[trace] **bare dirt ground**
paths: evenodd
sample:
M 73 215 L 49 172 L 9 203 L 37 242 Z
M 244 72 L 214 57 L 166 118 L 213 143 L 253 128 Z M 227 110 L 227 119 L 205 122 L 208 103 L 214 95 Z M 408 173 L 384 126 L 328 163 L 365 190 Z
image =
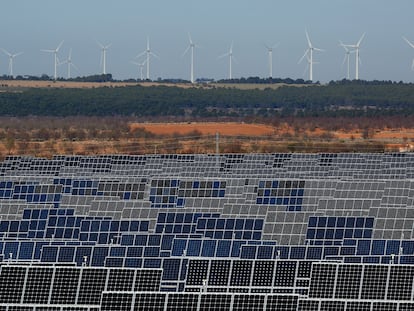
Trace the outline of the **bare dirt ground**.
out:
M 138 82 L 86 82 L 64 81 L 51 81 L 5 80 L 0 80 L 0 91 L 9 88 L 83 88 L 116 87 L 135 86 L 139 85 L 144 87 L 159 86 L 167 86 L 185 88 L 211 88 L 215 87 L 220 88 L 234 88 L 244 90 L 260 89 L 261 90 L 270 88 L 275 89 L 288 85 L 281 83 L 273 84 L 223 84 L 217 83 L 201 84 L 179 83 Z M 305 86 L 303 85 L 289 85 L 290 86 Z
M 219 122 L 190 122 L 186 123 L 131 123 L 130 127 L 132 131 L 138 128 L 142 128 L 156 135 L 171 135 L 175 134 L 184 135 L 198 134 L 205 135 L 214 135 L 217 133 L 228 136 L 262 136 L 275 134 L 276 129 L 273 126 L 261 124 L 252 124 L 232 122 L 223 123 Z

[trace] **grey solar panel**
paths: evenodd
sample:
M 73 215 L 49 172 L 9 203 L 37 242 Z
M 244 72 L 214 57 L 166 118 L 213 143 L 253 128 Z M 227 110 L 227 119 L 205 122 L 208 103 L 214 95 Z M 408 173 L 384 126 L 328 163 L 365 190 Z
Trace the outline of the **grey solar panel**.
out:
M 24 292 L 23 303 L 43 304 L 47 304 L 49 301 L 50 293 L 52 282 L 54 269 L 46 267 L 29 267 L 27 274 L 27 278 L 25 284 L 25 288 Z
M 26 267 L 10 266 L 1 266 L 0 277 L 0 303 L 12 304 L 13 303 L 20 303 L 22 299 L 23 295 L 24 287 L 24 283 L 27 270 Z
M 77 304 L 93 304 L 98 305 L 100 302 L 102 293 L 105 287 L 108 269 L 93 269 L 87 268 L 89 269 L 81 269 L 81 277 L 77 299 Z
M 50 303 L 55 304 L 74 304 L 76 303 L 78 288 L 80 280 L 80 269 L 72 268 L 60 267 L 55 270 L 55 272 L 50 301 Z

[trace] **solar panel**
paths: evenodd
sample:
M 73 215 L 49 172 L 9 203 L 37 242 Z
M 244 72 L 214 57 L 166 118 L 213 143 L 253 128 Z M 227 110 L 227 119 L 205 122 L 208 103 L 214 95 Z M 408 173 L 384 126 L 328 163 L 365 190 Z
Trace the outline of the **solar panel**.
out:
M 93 269 L 87 268 L 89 269 L 81 269 L 81 277 L 78 295 L 77 302 L 79 304 L 94 304 L 98 305 L 101 300 L 101 295 L 105 287 L 107 275 L 107 269 Z
M 135 298 L 134 306 L 134 310 L 139 311 L 161 311 L 165 310 L 166 297 L 166 293 L 136 293 Z
M 23 303 L 44 304 L 49 303 L 50 291 L 52 283 L 54 268 L 38 267 L 29 267 L 27 273 L 27 277 L 25 283 L 25 287 L 23 299 Z
M 198 308 L 197 306 L 197 310 L 229 310 L 231 307 L 231 296 L 227 295 L 219 294 L 202 294 L 200 299 L 200 303 Z
M 388 271 L 389 267 L 381 265 L 366 265 L 364 268 L 362 285 L 361 296 L 362 299 L 368 299 L 372 300 L 377 299 L 384 299 L 386 296 L 386 288 Z
M 233 300 L 233 310 L 242 311 L 255 310 L 259 311 L 264 309 L 265 296 L 261 295 L 253 294 L 249 295 L 235 294 Z
M 274 261 L 255 261 L 254 265 L 254 269 L 252 279 L 252 286 L 255 287 L 261 288 L 262 287 L 268 287 L 268 288 L 272 287 L 274 275 L 274 271 L 275 263 Z
M 136 270 L 135 281 L 134 291 L 157 291 L 160 289 L 160 285 L 162 274 L 162 270 L 153 270 L 139 269 L 141 270 Z
M 232 266 L 230 280 L 230 286 L 241 287 L 246 287 L 250 286 L 251 277 L 253 266 L 253 261 L 248 261 L 236 260 L 232 262 Z
M 167 306 L 167 310 L 188 311 L 196 310 L 197 308 L 199 296 L 198 294 L 184 293 L 177 294 L 173 293 L 169 293 L 168 296 Z
M 107 299 L 117 299 L 116 292 L 127 309 L 149 309 L 188 308 L 197 302 L 197 308 L 246 308 L 253 299 L 264 309 L 288 309 L 297 302 L 300 310 L 375 310 L 410 309 L 413 288 L 414 244 L 411 234 L 414 223 L 414 183 L 414 154 L 290 154 L 262 154 L 103 156 L 56 156 L 52 160 L 17 156 L 9 157 L 0 164 L 0 259 L 2 263 L 0 275 L 0 307 L 7 303 L 6 309 L 84 310 L 99 309 L 102 302 L 108 308 L 118 308 Z M 177 292 L 173 299 L 159 291 Z
M 76 302 L 78 288 L 80 280 L 80 269 L 72 268 L 60 267 L 54 271 L 55 273 L 53 281 L 50 303 L 55 304 L 75 304 Z
M 338 268 L 336 280 L 335 298 L 352 299 L 358 299 L 360 292 L 362 276 L 363 267 L 359 265 L 339 265 Z
M 295 283 L 297 262 L 295 261 L 286 261 L 282 260 L 284 261 L 278 261 L 276 262 L 276 266 L 274 284 L 275 287 L 294 287 Z
M 387 294 L 387 300 L 403 300 L 407 301 L 412 300 L 412 295 L 414 275 L 414 266 L 392 266 L 389 272 Z
M 316 263 L 312 265 L 311 284 L 310 282 L 309 297 L 312 298 L 333 298 L 334 290 L 334 286 L 335 282 L 337 265 L 333 264 L 320 264 Z
M 100 304 L 100 310 L 105 311 L 129 311 L 132 309 L 133 299 L 133 294 L 131 293 L 121 293 L 117 292 L 113 293 L 109 292 L 104 292 L 102 295 L 102 301 Z
M 211 286 L 228 286 L 230 273 L 231 264 L 231 260 L 212 260 L 210 266 L 210 270 L 208 280 L 208 285 Z
M 22 299 L 24 287 L 24 283 L 26 274 L 26 267 L 10 266 L 2 266 L 0 273 L 0 303 L 20 303 Z
M 109 291 L 128 291 L 133 290 L 134 286 L 134 277 L 135 271 L 132 269 L 111 269 L 109 270 L 108 279 L 106 285 L 106 290 Z

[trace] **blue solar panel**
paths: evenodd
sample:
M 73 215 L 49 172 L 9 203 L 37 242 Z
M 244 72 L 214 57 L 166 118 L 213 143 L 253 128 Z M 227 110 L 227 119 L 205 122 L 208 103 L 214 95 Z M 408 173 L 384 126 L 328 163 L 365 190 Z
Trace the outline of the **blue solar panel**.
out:
M 109 255 L 109 247 L 103 246 L 105 247 L 95 247 L 93 248 L 93 252 L 91 260 L 91 265 L 94 266 L 104 266 L 106 257 Z
M 43 262 L 47 262 L 52 263 L 57 262 L 58 248 L 57 246 L 44 246 L 42 249 L 41 261 Z
M 216 249 L 217 243 L 217 241 L 213 240 L 203 240 L 201 251 L 201 256 L 206 257 L 214 257 Z

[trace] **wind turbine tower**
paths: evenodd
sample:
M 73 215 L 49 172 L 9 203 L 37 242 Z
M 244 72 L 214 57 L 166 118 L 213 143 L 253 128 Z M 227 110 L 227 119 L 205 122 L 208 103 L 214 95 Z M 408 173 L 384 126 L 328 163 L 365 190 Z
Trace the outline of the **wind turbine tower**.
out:
M 44 52 L 53 53 L 54 55 L 54 80 L 57 80 L 57 74 L 58 58 L 57 56 L 58 52 L 62 45 L 64 41 L 62 41 L 58 46 L 56 49 L 52 50 L 40 50 Z
M 273 77 L 273 49 L 279 44 L 274 44 L 274 45 L 270 47 L 270 46 L 265 45 L 268 51 L 269 67 L 269 78 L 272 79 Z
M 407 43 L 407 44 L 413 48 L 414 50 L 414 43 L 410 42 L 407 38 L 403 37 L 403 38 Z M 412 70 L 414 70 L 414 59 L 413 59 L 411 67 Z
M 103 67 L 103 71 L 102 74 L 106 75 L 106 52 L 108 48 L 113 44 L 111 43 L 105 46 L 99 42 L 97 40 L 97 44 L 100 46 L 101 50 L 101 66 Z
M 149 38 L 147 36 L 147 46 L 146 50 L 139 54 L 137 57 L 141 57 L 142 55 L 146 55 L 146 61 L 147 68 L 146 79 L 149 80 L 150 78 L 150 56 L 158 57 L 156 54 L 151 51 L 150 46 Z
M 219 57 L 219 58 L 223 58 L 224 57 L 229 56 L 229 79 L 231 80 L 233 78 L 232 75 L 232 66 L 233 58 L 235 61 L 235 59 L 233 55 L 233 43 L 232 41 L 229 52 L 224 54 L 220 56 Z
M 132 61 L 131 63 L 138 66 L 140 70 L 140 79 L 142 82 L 143 78 L 143 69 L 145 65 L 146 61 L 145 61 L 141 63 Z
M 189 44 L 185 51 L 184 52 L 182 56 L 184 56 L 190 49 L 191 51 L 191 62 L 190 75 L 190 79 L 191 83 L 193 83 L 195 82 L 194 73 L 194 50 L 197 46 L 198 47 L 192 40 L 190 34 L 188 34 L 189 38 Z
M 69 52 L 68 59 L 61 63 L 60 64 L 60 65 L 67 64 L 67 78 L 70 79 L 71 77 L 71 67 L 73 66 L 75 69 L 79 71 L 79 70 L 76 65 L 72 62 L 72 49 L 70 49 Z
M 14 58 L 24 53 L 22 52 L 21 52 L 14 54 L 9 53 L 7 50 L 3 49 L 2 50 L 9 58 L 9 66 L 8 64 L 9 70 L 9 75 L 12 77 L 14 77 L 13 72 L 13 62 Z
M 360 45 L 365 35 L 365 32 L 360 38 L 356 44 L 352 45 L 344 45 L 344 47 L 347 47 L 353 49 L 355 53 L 355 61 L 356 65 L 355 70 L 355 79 L 358 80 L 359 78 L 359 72 L 360 54 Z
M 343 64 L 347 63 L 347 80 L 350 80 L 350 55 L 352 51 L 346 46 L 341 42 L 340 41 L 340 45 L 345 49 L 345 54 L 344 59 L 342 65 L 343 67 Z
M 309 80 L 312 81 L 313 81 L 313 63 L 314 65 L 313 58 L 313 53 L 314 51 L 318 51 L 323 52 L 324 50 L 314 47 L 311 42 L 307 30 L 306 32 L 306 36 L 308 44 L 308 48 L 306 49 L 304 54 L 300 59 L 298 63 L 299 63 L 306 57 L 308 61 L 309 65 Z

